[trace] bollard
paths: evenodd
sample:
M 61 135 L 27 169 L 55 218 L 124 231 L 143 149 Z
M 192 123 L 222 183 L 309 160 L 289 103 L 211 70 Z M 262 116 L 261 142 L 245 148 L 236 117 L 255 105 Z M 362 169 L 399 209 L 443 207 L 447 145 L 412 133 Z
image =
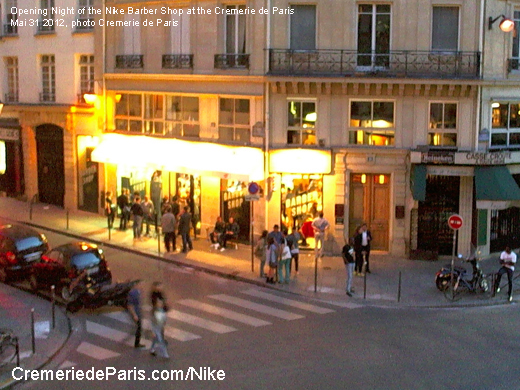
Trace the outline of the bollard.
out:
M 108 234 L 108 239 L 111 240 L 111 217 L 109 214 L 107 217 Z
M 317 291 L 317 280 L 318 262 L 318 255 L 315 255 L 315 266 L 314 289 L 315 294 Z
M 55 287 L 53 284 L 51 287 L 51 311 L 52 325 L 52 329 L 56 328 L 55 327 Z
M 67 209 L 66 212 L 66 230 L 69 230 L 69 209 Z
M 398 292 L 397 301 L 400 302 L 401 296 L 401 287 L 402 279 L 402 275 L 401 271 L 399 271 L 398 288 Z
M 35 354 L 35 329 L 34 312 L 34 308 L 32 308 L 31 311 L 31 339 L 32 349 L 32 353 Z
M 364 292 L 363 299 L 366 299 L 367 283 L 367 272 L 365 272 L 364 275 Z
M 157 231 L 157 228 L 156 230 L 157 236 L 157 242 L 158 248 L 157 246 L 158 252 L 159 257 L 161 253 L 160 235 Z

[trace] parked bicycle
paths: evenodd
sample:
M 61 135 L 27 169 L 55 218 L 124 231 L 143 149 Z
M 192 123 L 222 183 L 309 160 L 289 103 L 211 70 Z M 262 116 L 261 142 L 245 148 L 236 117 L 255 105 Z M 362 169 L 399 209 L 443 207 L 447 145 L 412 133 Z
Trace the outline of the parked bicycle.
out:
M 0 368 L 12 362 L 16 356 L 16 363 L 19 367 L 19 353 L 18 338 L 14 334 L 12 330 L 4 328 L 0 328 Z
M 471 256 L 464 260 L 472 265 L 472 273 L 471 278 L 467 275 L 467 271 L 465 268 L 459 267 L 451 275 L 451 269 L 447 275 L 445 273 L 446 283 L 443 291 L 446 298 L 450 301 L 457 301 L 465 294 L 469 293 L 490 294 L 492 289 L 492 275 L 487 275 L 482 272 L 479 263 L 479 259 L 475 256 Z

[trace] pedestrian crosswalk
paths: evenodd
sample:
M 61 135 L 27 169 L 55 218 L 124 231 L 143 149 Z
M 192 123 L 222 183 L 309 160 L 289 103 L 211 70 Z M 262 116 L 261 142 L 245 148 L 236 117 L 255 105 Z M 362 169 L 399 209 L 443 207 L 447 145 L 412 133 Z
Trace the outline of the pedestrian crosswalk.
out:
M 307 316 L 324 315 L 335 312 L 339 308 L 330 303 L 309 303 L 305 299 L 287 298 L 280 295 L 252 288 L 233 294 L 214 294 L 206 296 L 201 299 L 181 299 L 170 303 L 170 308 L 167 313 L 168 320 L 164 330 L 165 339 L 177 342 L 188 342 L 212 335 L 224 335 L 236 332 L 249 327 L 254 328 L 269 326 L 281 321 L 290 321 L 301 320 Z M 104 312 L 100 315 L 95 317 L 89 317 L 85 322 L 85 329 L 88 335 L 79 345 L 75 351 L 84 356 L 98 360 L 112 359 L 128 352 L 128 347 L 134 344 L 135 324 L 127 312 L 120 310 Z M 143 336 L 151 335 L 152 322 L 145 316 L 142 322 Z M 143 337 L 140 342 L 149 348 L 151 344 L 150 339 Z M 150 311 L 143 307 L 145 312 Z

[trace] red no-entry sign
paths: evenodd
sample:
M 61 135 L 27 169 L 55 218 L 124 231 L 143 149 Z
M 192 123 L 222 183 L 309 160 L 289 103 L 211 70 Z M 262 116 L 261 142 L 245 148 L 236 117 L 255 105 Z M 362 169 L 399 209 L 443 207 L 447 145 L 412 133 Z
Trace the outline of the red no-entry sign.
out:
M 461 216 L 456 214 L 452 215 L 451 215 L 448 220 L 448 224 L 451 229 L 456 230 L 460 229 L 463 225 L 463 220 Z

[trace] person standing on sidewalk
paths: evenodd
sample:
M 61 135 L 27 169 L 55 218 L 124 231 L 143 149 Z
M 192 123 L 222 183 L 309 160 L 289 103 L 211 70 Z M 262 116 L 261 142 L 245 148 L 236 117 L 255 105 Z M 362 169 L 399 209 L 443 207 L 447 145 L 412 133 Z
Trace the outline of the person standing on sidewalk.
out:
M 315 245 L 315 257 L 323 257 L 323 249 L 326 230 L 329 228 L 329 223 L 324 217 L 324 213 L 320 212 L 318 217 L 313 220 L 312 225 L 314 231 Z
M 124 189 L 123 189 L 121 194 L 117 199 L 117 204 L 121 211 L 120 224 L 119 229 L 124 231 L 127 227 L 128 218 L 128 214 L 129 200 L 126 194 L 126 190 Z
M 151 298 L 152 312 L 152 328 L 154 336 L 150 350 L 150 353 L 154 356 L 156 356 L 158 351 L 159 356 L 169 359 L 168 352 L 166 346 L 166 342 L 164 338 L 164 329 L 166 321 L 166 313 L 168 309 L 162 289 L 162 282 L 155 281 L 152 286 Z
M 113 227 L 114 222 L 115 218 L 115 214 L 117 213 L 117 206 L 113 204 L 112 198 L 112 194 L 111 190 L 106 192 L 105 205 L 105 214 L 107 217 L 108 222 L 108 226 L 111 230 Z
M 297 227 L 295 227 L 290 235 L 287 236 L 287 241 L 291 249 L 291 252 L 292 258 L 290 262 L 290 271 L 292 274 L 292 263 L 294 259 L 295 269 L 295 274 L 298 274 L 299 266 L 299 242 L 302 237 Z
M 291 250 L 286 238 L 287 236 L 287 231 L 284 230 L 282 234 L 283 234 L 283 240 L 281 252 L 280 259 L 278 266 L 278 283 L 289 283 L 290 279 L 290 264 L 292 256 L 291 255 Z M 285 278 L 284 276 L 285 273 Z
M 133 236 L 134 240 L 140 239 L 141 237 L 141 233 L 142 223 L 144 212 L 142 207 L 140 198 L 139 196 L 135 196 L 134 198 L 134 202 L 130 210 L 133 216 Z
M 148 196 L 145 196 L 142 205 L 143 210 L 144 214 L 143 217 L 143 221 L 146 226 L 146 231 L 145 235 L 150 238 L 150 224 L 153 223 L 155 224 L 155 211 L 153 202 L 150 200 Z
M 264 272 L 266 260 L 267 244 L 267 239 L 268 231 L 264 229 L 261 236 L 257 242 L 254 253 L 256 258 L 257 257 L 260 261 L 260 278 L 266 277 L 265 276 L 265 272 Z
M 506 273 L 508 277 L 508 299 L 510 303 L 512 300 L 512 296 L 513 284 L 512 282 L 514 270 L 514 266 L 517 261 L 517 255 L 513 252 L 509 246 L 506 246 L 505 250 L 501 253 L 500 258 L 500 262 L 502 266 L 497 273 L 493 291 L 493 297 L 500 290 L 499 288 L 501 280 L 503 274 Z
M 193 245 L 190 236 L 191 225 L 192 217 L 189 211 L 189 207 L 185 206 L 182 213 L 179 218 L 179 234 L 181 235 L 183 247 L 182 250 L 183 253 L 187 253 L 188 249 L 191 250 L 193 249 Z
M 278 260 L 278 247 L 275 243 L 273 236 L 268 236 L 267 243 L 267 256 L 269 269 L 268 270 L 268 275 L 265 283 L 275 284 L 274 277 L 274 272 L 276 271 Z
M 177 221 L 175 217 L 172 212 L 171 206 L 168 206 L 161 218 L 161 225 L 162 231 L 164 235 L 164 240 L 166 252 L 170 252 L 170 247 L 175 253 L 176 249 L 176 236 L 175 232 L 177 228 Z
M 354 272 L 355 261 L 353 256 L 354 250 L 348 243 L 343 246 L 342 251 L 342 256 L 346 269 L 347 276 L 346 281 L 346 295 L 352 297 L 353 290 L 352 288 L 353 270 Z
M 365 273 L 371 273 L 369 263 L 370 248 L 370 244 L 372 237 L 370 232 L 367 227 L 367 223 L 363 223 L 357 230 L 357 233 L 354 238 L 354 247 L 356 254 L 356 270 L 358 274 L 362 275 L 362 271 L 363 263 L 365 264 Z
M 135 286 L 128 292 L 127 303 L 127 309 L 132 318 L 135 323 L 136 327 L 135 335 L 134 348 L 142 348 L 145 346 L 140 343 L 141 338 L 142 326 L 141 296 L 139 289 Z

